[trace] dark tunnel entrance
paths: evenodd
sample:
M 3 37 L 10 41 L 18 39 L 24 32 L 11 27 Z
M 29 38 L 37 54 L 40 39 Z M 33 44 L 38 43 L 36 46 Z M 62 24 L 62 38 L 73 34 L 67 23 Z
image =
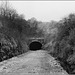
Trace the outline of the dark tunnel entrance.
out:
M 39 50 L 42 49 L 42 44 L 40 42 L 36 41 L 32 42 L 31 42 L 29 46 L 29 49 L 33 51 Z

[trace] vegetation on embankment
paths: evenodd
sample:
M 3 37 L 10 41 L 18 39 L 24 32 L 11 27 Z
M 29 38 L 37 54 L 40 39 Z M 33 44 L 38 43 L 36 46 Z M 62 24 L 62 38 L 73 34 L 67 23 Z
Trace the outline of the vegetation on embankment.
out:
M 0 62 L 11 58 L 15 56 L 17 56 L 24 53 L 28 51 L 26 42 L 27 40 L 27 38 L 35 36 L 39 36 L 37 35 L 40 34 L 39 37 L 42 35 L 43 35 L 41 30 L 38 29 L 37 25 L 37 21 L 33 21 L 32 24 L 30 19 L 29 21 L 25 20 L 26 19 L 22 16 L 24 15 L 19 15 L 15 9 L 11 8 L 12 7 L 8 5 L 7 7 L 5 3 L 4 5 L 1 5 L 0 10 Z
M 69 73 L 74 74 L 75 72 L 75 14 L 70 14 L 70 15 L 66 17 L 58 22 L 58 29 L 57 38 L 56 36 L 53 44 L 52 54 L 51 52 L 51 54 L 58 60 L 59 60 L 60 63 L 63 68 Z

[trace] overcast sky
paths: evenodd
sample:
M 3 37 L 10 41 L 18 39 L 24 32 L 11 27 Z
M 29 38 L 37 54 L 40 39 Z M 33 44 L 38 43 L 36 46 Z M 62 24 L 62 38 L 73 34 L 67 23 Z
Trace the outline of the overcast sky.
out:
M 9 1 L 12 6 L 17 10 L 19 14 L 24 14 L 25 15 L 25 19 L 29 19 L 33 17 L 34 17 L 38 20 L 43 21 L 48 21 L 53 20 L 57 21 L 61 19 L 65 16 L 66 16 L 71 13 L 75 13 L 75 1 Z

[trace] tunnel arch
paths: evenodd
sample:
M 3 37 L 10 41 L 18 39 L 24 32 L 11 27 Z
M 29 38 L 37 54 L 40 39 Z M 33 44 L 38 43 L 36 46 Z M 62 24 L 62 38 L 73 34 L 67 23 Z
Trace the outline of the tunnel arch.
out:
M 41 50 L 42 48 L 42 43 L 38 41 L 32 41 L 29 45 L 29 50 L 36 51 L 37 50 Z

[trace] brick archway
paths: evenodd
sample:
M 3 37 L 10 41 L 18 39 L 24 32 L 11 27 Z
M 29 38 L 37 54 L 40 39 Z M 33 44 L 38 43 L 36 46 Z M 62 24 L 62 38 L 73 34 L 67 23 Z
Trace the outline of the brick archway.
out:
M 43 46 L 44 42 L 44 38 L 29 38 L 28 41 L 27 45 L 28 43 L 28 45 L 32 42 L 37 41 L 41 43 Z
M 36 41 L 41 43 L 43 48 L 45 42 L 44 39 L 45 38 L 39 37 L 40 38 L 36 37 L 29 37 L 31 38 L 27 38 L 27 42 L 28 48 L 29 49 L 30 42 L 31 43 Z

